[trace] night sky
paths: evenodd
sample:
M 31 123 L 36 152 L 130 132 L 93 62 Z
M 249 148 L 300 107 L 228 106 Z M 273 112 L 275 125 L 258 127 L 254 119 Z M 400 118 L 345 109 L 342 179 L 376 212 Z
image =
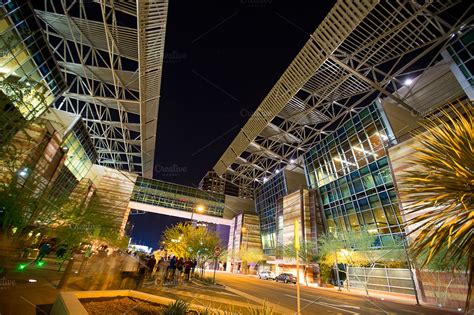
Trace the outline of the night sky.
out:
M 165 52 L 155 158 L 154 178 L 196 187 L 203 175 L 210 170 L 277 80 L 294 58 L 332 6 L 335 1 L 278 1 L 268 0 L 184 1 L 170 1 L 165 46 Z
M 181 222 L 191 222 L 189 220 L 182 218 L 153 213 L 143 213 L 139 214 L 131 214 L 129 217 L 128 222 L 133 225 L 131 236 L 133 244 L 145 245 L 151 247 L 155 250 L 159 249 L 159 244 L 161 240 L 162 234 L 166 228 Z M 230 227 L 223 225 L 209 225 L 208 229 L 218 232 L 221 242 L 221 246 L 227 247 L 229 236 Z

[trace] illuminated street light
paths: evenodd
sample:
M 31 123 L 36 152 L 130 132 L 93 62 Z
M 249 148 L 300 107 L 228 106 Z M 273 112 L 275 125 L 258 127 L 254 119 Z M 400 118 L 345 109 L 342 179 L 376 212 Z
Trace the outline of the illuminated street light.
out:
M 408 78 L 404 81 L 404 85 L 406 86 L 410 86 L 413 82 L 413 79 Z
M 20 175 L 18 176 L 25 177 L 28 175 L 28 169 L 29 168 L 25 167 L 24 168 L 20 170 L 18 174 Z
M 197 212 L 199 213 L 203 213 L 205 211 L 205 207 L 203 205 L 199 205 L 195 208 L 193 206 L 190 220 L 193 221 L 193 218 L 195 210 L 196 209 Z

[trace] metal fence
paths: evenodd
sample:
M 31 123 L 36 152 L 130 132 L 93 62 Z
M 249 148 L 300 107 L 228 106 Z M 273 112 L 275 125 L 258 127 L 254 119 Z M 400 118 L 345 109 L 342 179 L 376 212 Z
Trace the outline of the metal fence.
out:
M 347 274 L 349 287 L 381 291 L 414 295 L 415 293 L 412 282 L 409 269 L 387 268 L 350 267 L 348 267 Z

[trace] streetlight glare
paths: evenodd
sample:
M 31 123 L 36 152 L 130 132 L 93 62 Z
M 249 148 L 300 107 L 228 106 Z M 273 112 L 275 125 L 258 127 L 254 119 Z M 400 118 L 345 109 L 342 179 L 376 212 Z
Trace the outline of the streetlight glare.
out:
M 196 210 L 199 212 L 204 212 L 205 208 L 204 206 L 200 205 L 198 205 Z
M 19 173 L 20 176 L 23 177 L 27 176 L 28 172 L 28 168 L 26 166 L 25 168 L 21 169 Z

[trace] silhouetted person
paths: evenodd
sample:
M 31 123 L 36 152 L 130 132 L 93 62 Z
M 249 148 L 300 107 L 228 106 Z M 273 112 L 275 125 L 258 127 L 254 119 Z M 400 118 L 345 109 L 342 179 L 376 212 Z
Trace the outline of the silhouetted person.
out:
M 195 259 L 194 258 L 193 263 L 191 269 L 191 273 L 193 276 L 197 265 L 197 260 Z
M 140 288 L 142 286 L 145 276 L 147 270 L 147 266 L 145 264 L 141 263 L 140 264 L 137 277 L 136 280 L 136 289 Z
M 193 265 L 193 261 L 192 261 L 189 259 L 187 259 L 185 263 L 184 270 L 186 280 L 189 281 L 190 277 L 190 273 Z
M 155 255 L 150 255 L 152 256 L 148 259 L 147 264 L 148 269 L 147 272 L 147 278 L 151 277 L 153 273 L 154 268 L 156 264 L 156 260 L 154 256 Z
M 63 258 L 67 250 L 66 246 L 64 244 L 60 245 L 60 246 L 56 252 L 56 256 L 59 258 Z
M 168 279 L 171 280 L 173 280 L 175 275 L 176 267 L 177 260 L 175 256 L 174 256 L 170 259 L 169 266 L 167 268 L 169 273 L 168 275 Z
M 42 261 L 42 260 L 46 255 L 49 252 L 50 248 L 50 244 L 48 243 L 46 243 L 42 245 L 39 251 L 39 253 L 35 260 L 36 261 Z

